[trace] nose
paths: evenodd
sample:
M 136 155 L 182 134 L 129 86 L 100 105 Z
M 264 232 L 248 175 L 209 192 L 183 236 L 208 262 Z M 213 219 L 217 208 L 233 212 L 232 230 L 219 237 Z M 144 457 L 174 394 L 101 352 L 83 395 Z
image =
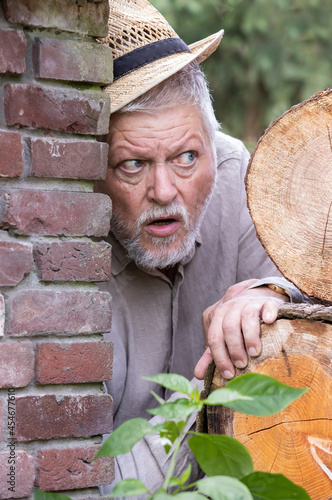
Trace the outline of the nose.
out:
M 154 166 L 151 170 L 148 183 L 147 196 L 149 201 L 157 203 L 161 205 L 165 205 L 170 203 L 175 200 L 177 194 L 177 190 L 174 173 L 165 163 L 159 163 L 154 165 Z

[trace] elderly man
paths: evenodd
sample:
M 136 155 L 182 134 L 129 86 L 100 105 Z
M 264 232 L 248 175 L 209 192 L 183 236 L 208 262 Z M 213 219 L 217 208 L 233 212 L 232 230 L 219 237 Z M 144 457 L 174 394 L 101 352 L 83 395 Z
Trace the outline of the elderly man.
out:
M 259 243 L 247 209 L 244 183 L 248 154 L 241 142 L 219 132 L 206 82 L 197 62 L 207 57 L 219 44 L 222 32 L 187 47 L 157 11 L 144 0 L 128 2 L 111 1 L 110 34 L 103 42 L 113 47 L 115 82 L 105 90 L 111 94 L 112 113 L 107 141 L 109 145 L 109 166 L 106 180 L 99 188 L 113 199 L 113 215 L 109 239 L 113 248 L 112 280 L 104 287 L 111 292 L 113 299 L 113 331 L 105 337 L 114 341 L 114 378 L 106 385 L 114 400 L 114 424 L 115 428 L 130 417 L 147 416 L 145 410 L 156 405 L 150 393 L 151 386 L 140 377 L 163 372 L 177 373 L 202 379 L 206 368 L 212 358 L 225 378 L 232 379 L 236 368 L 246 367 L 248 356 L 257 356 L 260 351 L 260 320 L 271 324 L 276 318 L 279 306 L 290 297 L 301 300 L 299 292 L 278 275 L 274 266 Z M 148 438 L 134 447 L 133 452 L 117 459 L 115 479 L 138 476 L 152 489 L 161 484 L 167 460 L 163 448 L 152 439 Z M 191 457 L 184 443 L 180 468 L 184 469 Z M 165 398 L 163 390 L 158 386 L 152 389 Z M 192 474 L 200 474 L 197 465 Z

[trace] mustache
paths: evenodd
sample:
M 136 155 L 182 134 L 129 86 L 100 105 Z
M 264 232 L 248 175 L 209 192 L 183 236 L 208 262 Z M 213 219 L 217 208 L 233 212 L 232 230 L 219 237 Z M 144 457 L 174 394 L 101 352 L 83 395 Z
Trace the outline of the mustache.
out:
M 146 223 L 157 219 L 166 218 L 172 218 L 177 219 L 182 221 L 186 230 L 189 229 L 189 224 L 190 218 L 187 209 L 183 206 L 175 202 L 164 206 L 156 205 L 147 209 L 141 214 L 137 220 L 135 225 L 137 229 L 142 228 Z

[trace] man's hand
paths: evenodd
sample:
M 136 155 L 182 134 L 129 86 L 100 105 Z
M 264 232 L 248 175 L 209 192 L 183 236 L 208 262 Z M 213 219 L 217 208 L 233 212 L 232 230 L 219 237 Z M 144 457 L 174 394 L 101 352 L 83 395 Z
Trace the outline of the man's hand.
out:
M 258 280 L 249 280 L 230 287 L 222 299 L 205 310 L 203 314 L 203 327 L 205 342 L 207 349 L 197 364 L 195 370 L 195 378 L 202 379 L 209 363 L 214 359 L 217 368 L 225 379 L 229 379 L 234 376 L 235 368 L 244 368 L 248 363 L 247 353 L 253 357 L 259 355 L 261 351 L 260 330 L 260 321 L 270 324 L 276 320 L 279 307 L 290 299 L 286 296 L 278 293 L 265 286 L 247 289 Z

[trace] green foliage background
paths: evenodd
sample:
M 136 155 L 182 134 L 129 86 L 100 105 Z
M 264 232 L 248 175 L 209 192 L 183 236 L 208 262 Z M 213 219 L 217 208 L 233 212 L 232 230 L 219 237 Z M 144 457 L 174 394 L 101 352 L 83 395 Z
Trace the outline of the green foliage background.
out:
M 315 93 L 331 86 L 332 46 L 331 26 L 332 16 L 332 0 L 151 0 L 152 4 L 164 15 L 178 34 L 188 44 L 203 38 L 223 28 L 225 32 L 224 38 L 216 52 L 205 62 L 203 66 L 212 90 L 217 118 L 221 122 L 223 131 L 244 140 L 250 150 L 270 123 L 293 105 L 306 99 Z

